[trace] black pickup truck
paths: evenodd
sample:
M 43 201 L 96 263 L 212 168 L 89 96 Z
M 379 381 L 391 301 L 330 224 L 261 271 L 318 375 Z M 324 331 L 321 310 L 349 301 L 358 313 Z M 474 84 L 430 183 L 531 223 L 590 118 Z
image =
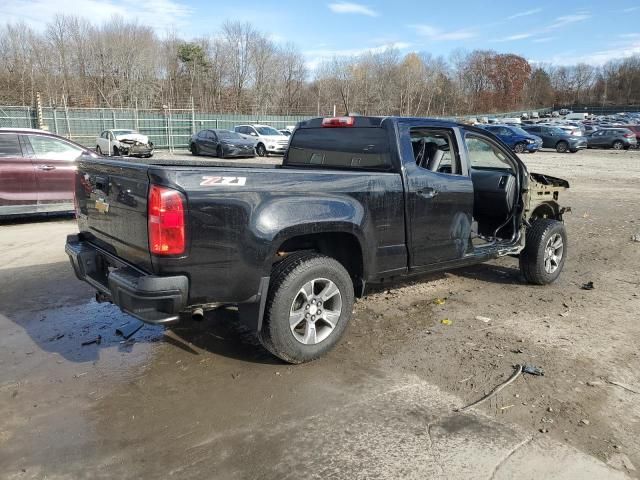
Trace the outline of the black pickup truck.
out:
M 485 130 L 438 119 L 383 117 L 338 117 L 312 119 L 298 124 L 281 165 L 241 165 L 217 161 L 82 159 L 78 165 L 75 190 L 79 233 L 67 238 L 66 251 L 78 277 L 96 287 L 98 301 L 111 301 L 127 313 L 149 323 L 174 323 L 183 315 L 202 316 L 203 311 L 225 304 L 237 304 L 240 319 L 253 327 L 266 349 L 287 362 L 298 363 L 315 359 L 337 344 L 350 319 L 355 297 L 364 296 L 367 285 L 395 280 L 403 277 L 469 265 L 507 255 L 519 256 L 522 276 L 533 284 L 549 284 L 559 276 L 567 255 L 567 241 L 558 194 L 570 185 L 562 179 L 531 173 L 507 145 Z

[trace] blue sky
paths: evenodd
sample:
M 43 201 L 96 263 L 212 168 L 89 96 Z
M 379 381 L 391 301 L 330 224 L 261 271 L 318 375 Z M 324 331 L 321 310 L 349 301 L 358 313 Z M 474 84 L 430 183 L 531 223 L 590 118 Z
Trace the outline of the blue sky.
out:
M 640 4 L 638 0 L 602 1 L 585 0 L 581 1 L 565 0 L 531 2 L 464 0 L 449 2 L 421 0 L 369 1 L 245 0 L 239 1 L 173 0 L 10 0 L 5 4 L 0 0 L 0 17 L 7 21 L 23 21 L 39 30 L 56 12 L 80 15 L 98 23 L 116 13 L 152 25 L 160 36 L 172 31 L 185 38 L 215 34 L 226 19 L 248 21 L 279 43 L 294 42 L 304 54 L 310 67 L 327 58 L 354 55 L 370 50 L 379 51 L 393 45 L 403 53 L 414 51 L 446 56 L 456 49 L 472 50 L 478 48 L 517 53 L 534 62 L 565 64 L 581 62 L 600 65 L 611 59 L 640 52 Z

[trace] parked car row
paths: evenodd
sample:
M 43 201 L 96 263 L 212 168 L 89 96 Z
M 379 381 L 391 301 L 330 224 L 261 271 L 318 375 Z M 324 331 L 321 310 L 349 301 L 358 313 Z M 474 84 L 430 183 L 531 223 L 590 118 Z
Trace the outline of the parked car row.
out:
M 255 124 L 236 125 L 233 131 L 222 129 L 205 129 L 192 136 L 189 143 L 189 149 L 193 155 L 214 155 L 220 158 L 233 157 L 252 157 L 256 155 L 262 157 L 272 154 L 284 154 L 288 146 L 289 139 L 294 127 L 288 127 L 282 130 L 278 130 L 268 125 Z

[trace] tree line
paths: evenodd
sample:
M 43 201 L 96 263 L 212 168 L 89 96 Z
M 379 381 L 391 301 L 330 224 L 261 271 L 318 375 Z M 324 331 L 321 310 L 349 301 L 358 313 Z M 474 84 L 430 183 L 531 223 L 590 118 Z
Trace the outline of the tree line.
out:
M 226 21 L 218 32 L 203 38 L 184 40 L 175 35 L 158 36 L 152 28 L 116 16 L 99 26 L 77 16 L 58 15 L 41 31 L 35 31 L 24 24 L 6 24 L 0 27 L 0 103 L 6 105 L 34 105 L 37 91 L 41 94 L 44 105 L 87 107 L 188 108 L 221 113 L 284 114 L 329 114 L 335 104 L 338 113 L 413 115 L 455 115 L 498 112 L 550 106 L 556 104 L 640 104 L 640 55 L 614 60 L 600 67 L 582 63 L 567 66 L 532 64 L 520 55 L 485 50 L 455 51 L 446 58 L 423 53 L 403 54 L 392 48 L 351 57 L 338 56 L 321 62 L 311 70 L 308 60 L 294 43 L 280 44 L 248 23 Z

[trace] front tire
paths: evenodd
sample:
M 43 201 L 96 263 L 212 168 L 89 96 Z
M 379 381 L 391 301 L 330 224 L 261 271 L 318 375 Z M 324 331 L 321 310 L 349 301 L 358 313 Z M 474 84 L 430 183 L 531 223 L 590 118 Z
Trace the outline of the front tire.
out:
M 267 156 L 267 151 L 265 146 L 261 143 L 256 146 L 256 149 L 255 149 L 258 156 L 263 157 Z
M 565 141 L 561 141 L 557 143 L 556 147 L 556 151 L 559 153 L 566 153 L 568 149 L 568 143 Z
M 113 156 L 120 156 L 120 152 L 117 146 L 114 146 L 113 149 Z
M 624 148 L 624 144 L 622 141 L 618 140 L 615 140 L 612 145 L 613 149 L 617 150 L 621 150 Z
M 218 147 L 216 149 L 216 153 L 217 157 L 223 159 L 224 157 L 224 153 L 223 146 L 222 148 L 219 144 Z
M 562 222 L 551 219 L 541 218 L 533 221 L 531 227 L 527 230 L 525 247 L 520 254 L 519 259 L 521 273 L 529 283 L 540 285 L 550 284 L 558 278 L 563 268 L 567 253 L 567 238 L 565 226 Z
M 525 144 L 521 142 L 517 142 L 514 147 L 514 151 L 519 154 L 524 153 L 525 149 Z
M 195 143 L 191 143 L 190 148 L 192 155 L 196 156 L 200 155 L 200 151 L 198 145 Z
M 292 254 L 274 266 L 272 273 L 263 324 L 259 337 L 264 347 L 279 358 L 289 363 L 298 364 L 319 358 L 335 346 L 344 332 L 351 317 L 354 300 L 353 284 L 349 274 L 343 266 L 333 258 L 313 253 L 301 252 Z
M 96 152 L 97 154 L 102 156 L 103 154 L 101 149 L 99 145 L 97 145 L 96 148 Z

